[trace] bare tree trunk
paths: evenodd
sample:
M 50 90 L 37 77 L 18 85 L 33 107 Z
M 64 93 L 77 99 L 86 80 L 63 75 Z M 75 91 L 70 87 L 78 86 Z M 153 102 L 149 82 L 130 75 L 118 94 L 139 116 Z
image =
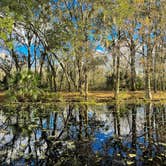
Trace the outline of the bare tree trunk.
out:
M 162 67 L 161 71 L 162 79 L 162 89 L 161 87 L 162 91 L 165 91 L 166 87 L 166 83 L 165 76 L 166 71 L 164 70 L 166 70 L 165 63 L 166 55 L 164 54 L 164 50 L 162 47 L 162 54 L 161 61 Z
M 57 90 L 57 89 L 56 76 L 53 75 L 53 80 L 54 92 L 58 91 Z
M 62 83 L 64 79 L 64 73 L 62 73 L 60 81 L 59 91 L 63 90 L 62 89 Z
M 88 97 L 88 73 L 89 72 L 85 71 L 85 98 L 87 101 Z
M 115 89 L 116 77 L 116 56 L 117 55 L 113 54 L 113 72 L 112 76 L 113 82 L 113 89 L 115 93 Z
M 120 58 L 119 49 L 118 52 L 116 56 L 117 61 L 116 62 L 116 76 L 115 89 L 115 99 L 118 99 L 119 98 L 119 94 L 120 80 Z
M 154 93 L 157 93 L 157 64 L 158 50 L 156 46 L 156 50 L 153 60 L 153 87 Z
M 28 46 L 28 63 L 27 61 L 28 65 L 28 71 L 31 71 L 31 59 L 30 46 Z
M 150 77 L 150 73 L 148 69 L 146 69 L 146 98 L 148 99 L 152 99 L 151 90 L 151 86 L 150 83 L 151 85 Z
M 67 80 L 68 86 L 68 91 L 71 92 L 71 86 L 70 81 Z
M 81 60 L 78 60 L 78 64 L 77 62 L 78 68 L 78 72 L 79 78 L 78 87 L 81 97 L 83 94 L 83 80 L 82 67 Z
M 47 65 L 47 77 L 49 85 L 50 91 L 52 91 L 52 75 L 50 69 L 49 65 L 48 67 Z
M 151 68 L 152 62 L 151 64 L 152 57 L 151 59 L 152 55 L 150 54 L 152 54 L 151 50 L 148 46 L 147 50 L 147 54 L 146 65 L 146 80 L 145 78 L 146 82 L 146 98 L 148 99 L 152 99 L 151 88 Z
M 131 48 L 131 63 L 130 61 L 131 65 L 130 63 L 131 75 L 131 90 L 134 91 L 136 90 L 136 78 L 135 63 L 135 49 L 133 45 Z
M 35 73 L 37 73 L 37 49 L 36 51 L 37 47 L 37 45 L 36 47 L 37 43 L 35 39 L 34 53 L 34 61 Z

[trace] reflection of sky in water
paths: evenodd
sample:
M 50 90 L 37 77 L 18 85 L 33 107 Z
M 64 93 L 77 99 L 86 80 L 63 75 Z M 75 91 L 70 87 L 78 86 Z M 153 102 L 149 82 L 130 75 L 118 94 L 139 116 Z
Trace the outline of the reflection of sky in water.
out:
M 70 130 L 71 139 L 73 139 L 73 140 L 77 138 L 77 130 L 76 126 L 72 125 L 71 124 L 70 128 L 69 132 Z
M 110 116 L 106 116 L 106 114 L 102 113 L 97 114 L 97 119 L 102 120 L 103 120 L 105 124 L 103 128 L 99 128 L 97 132 L 96 132 L 94 136 L 95 138 L 93 142 L 92 143 L 92 148 L 95 153 L 99 153 L 103 155 L 105 153 L 108 155 L 112 156 L 116 154 L 121 153 L 119 154 L 125 158 L 126 158 L 126 148 L 132 153 L 136 154 L 135 159 L 140 160 L 144 156 L 143 151 L 143 150 L 147 150 L 147 154 L 149 158 L 151 157 L 155 157 L 157 150 L 156 145 L 152 145 L 150 151 L 151 152 L 148 152 L 150 147 L 149 148 L 149 143 L 147 139 L 145 141 L 145 136 L 138 136 L 145 132 L 144 131 L 145 117 L 145 112 L 144 107 L 138 107 L 136 110 L 136 130 L 137 134 L 136 143 L 136 147 L 135 152 L 133 152 L 132 143 L 132 135 L 131 131 L 132 127 L 132 113 L 131 109 L 128 117 L 126 116 L 120 117 L 120 122 L 119 120 L 120 126 L 120 131 L 122 138 L 120 141 L 120 145 L 119 143 L 112 142 L 115 140 L 114 137 L 115 134 L 113 121 L 114 121 L 113 113 L 112 115 L 110 112 Z M 156 135 L 153 131 L 152 136 L 153 140 L 156 141 Z M 139 161 L 137 165 L 142 164 L 142 163 L 143 162 Z M 160 147 L 160 150 L 163 151 L 163 147 Z M 109 129 L 105 130 L 106 127 L 109 127 Z M 112 141 L 107 144 L 107 141 L 111 141 L 110 140 Z M 120 148 L 122 144 L 123 148 Z M 150 118 L 152 113 L 151 111 L 150 116 Z
M 116 155 L 119 154 L 125 158 L 127 157 L 126 150 L 126 148 L 132 153 L 136 154 L 135 159 L 138 160 L 138 165 L 143 163 L 142 162 L 140 159 L 146 154 L 143 153 L 146 149 L 147 151 L 146 155 L 150 158 L 152 157 L 153 158 L 155 157 L 157 153 L 157 149 L 156 145 L 149 145 L 149 141 L 145 141 L 145 139 L 143 136 L 136 139 L 136 152 L 132 147 L 132 142 L 130 141 L 126 141 L 126 139 L 125 137 L 120 140 L 120 142 L 116 142 L 116 139 L 112 139 L 114 138 L 114 133 L 107 133 L 107 134 L 100 132 L 96 132 L 94 136 L 95 136 L 95 138 L 91 146 L 93 151 L 102 155 L 106 155 L 106 154 L 113 157 L 116 153 Z M 161 149 L 159 150 L 164 151 L 164 148 L 162 147 L 159 148 Z M 108 143 L 107 141 L 111 141 L 110 140 L 112 141 Z M 123 149 L 122 147 L 123 145 Z M 150 146 L 152 147 L 149 147 Z M 149 149 L 150 148 L 152 149 Z
M 63 122 L 62 117 L 59 117 L 58 115 L 57 122 L 57 129 L 60 130 L 61 130 L 62 126 L 63 126 Z
M 50 120 L 49 127 L 52 131 L 54 128 L 54 123 L 55 119 L 54 118 L 53 113 L 50 114 Z
M 95 140 L 96 141 L 92 142 L 92 148 L 94 152 L 101 152 L 104 150 L 102 148 L 104 143 L 114 134 L 112 133 L 106 134 L 104 133 L 96 132 L 94 136 L 95 138 Z
M 43 119 L 42 124 L 43 129 L 47 129 L 47 120 L 45 119 Z
M 94 112 L 90 111 L 88 111 L 88 117 L 91 118 L 94 116 Z
M 112 156 L 119 153 L 125 158 L 126 156 L 126 148 L 131 151 L 132 154 L 132 142 L 124 140 L 126 139 L 124 138 L 118 142 L 116 142 L 113 138 L 114 133 L 104 134 L 106 133 L 96 132 L 94 136 L 95 136 L 95 140 L 92 143 L 92 148 L 95 153 L 99 153 L 102 154 L 106 153 L 111 156 Z M 142 157 L 143 153 L 142 148 L 141 150 L 140 146 L 145 146 L 143 147 L 148 148 L 149 144 L 147 141 L 145 141 L 144 137 L 141 137 L 137 139 L 136 146 L 136 159 L 138 160 Z M 148 157 L 152 156 L 153 158 L 156 154 L 156 146 L 153 145 L 151 148 L 152 148 L 152 154 Z M 121 144 L 124 148 L 125 146 L 125 150 L 124 151 L 122 147 L 121 149 Z M 112 141 L 108 143 L 108 145 L 107 144 L 107 140 L 108 141 L 110 140 Z M 107 148 L 108 148 L 106 152 L 105 149 Z M 107 146 L 108 146 L 109 147 L 105 147 Z
M 156 145 L 152 145 L 150 150 L 148 151 L 150 145 L 148 141 L 147 134 L 143 136 L 144 132 L 148 131 L 145 127 L 146 114 L 145 107 L 140 107 L 140 106 L 136 108 L 136 114 L 135 118 L 137 134 L 136 143 L 136 150 L 132 146 L 132 111 L 130 108 L 127 113 L 125 113 L 119 116 L 120 130 L 120 138 L 116 136 L 115 127 L 117 132 L 117 115 L 112 112 L 113 111 L 108 111 L 106 105 L 102 106 L 96 107 L 91 107 L 88 111 L 88 121 L 87 125 L 83 116 L 80 120 L 80 112 L 81 112 L 78 108 L 72 111 L 72 115 L 75 120 L 69 118 L 69 122 L 61 138 L 65 138 L 67 136 L 68 141 L 79 140 L 78 136 L 81 132 L 82 137 L 87 139 L 84 133 L 87 133 L 94 138 L 91 140 L 91 147 L 93 152 L 98 153 L 102 155 L 108 155 L 112 157 L 117 154 L 118 154 L 124 158 L 128 158 L 128 153 L 132 153 L 136 154 L 135 159 L 139 161 L 138 164 L 142 165 L 140 159 L 144 155 L 144 151 L 147 150 L 146 155 L 150 157 L 154 157 L 158 152 Z M 36 139 L 39 141 L 42 135 L 43 128 L 47 133 L 49 137 L 56 126 L 55 136 L 57 136 L 64 128 L 64 122 L 67 117 L 68 113 L 67 109 L 66 111 L 63 115 L 60 113 L 56 113 L 54 112 L 48 113 L 47 118 L 44 117 L 42 120 L 42 124 L 40 127 L 40 120 L 32 120 L 33 124 L 36 123 L 38 127 L 34 128 L 33 131 L 36 135 Z M 4 135 L 3 133 L 0 133 L 0 148 L 3 143 L 7 143 L 11 141 L 13 137 L 13 130 L 15 129 L 9 127 L 7 129 L 9 132 Z M 28 143 L 28 136 L 22 136 L 20 132 L 19 139 L 15 143 L 15 147 L 14 152 L 16 153 L 20 150 L 21 146 L 26 146 Z M 35 138 L 34 133 L 31 133 L 31 141 L 30 139 L 31 150 L 34 151 L 34 142 Z M 156 128 L 151 134 L 153 141 L 157 141 Z M 42 144 L 40 148 L 43 148 L 43 152 L 46 149 L 47 145 L 43 140 Z M 149 123 L 155 128 L 156 124 L 157 126 L 158 121 L 154 121 L 153 124 Z M 24 154 L 28 154 L 28 147 L 24 153 Z M 150 119 L 151 119 L 153 111 L 149 115 Z M 159 148 L 164 151 L 164 147 Z M 24 160 L 20 160 L 19 161 L 24 163 Z M 41 152 L 38 152 L 39 157 Z M 4 141 L 1 141 L 3 137 Z M 84 113 L 81 114 L 84 116 Z
M 41 137 L 42 133 L 40 129 L 39 129 L 37 130 L 36 131 L 36 138 L 39 139 Z

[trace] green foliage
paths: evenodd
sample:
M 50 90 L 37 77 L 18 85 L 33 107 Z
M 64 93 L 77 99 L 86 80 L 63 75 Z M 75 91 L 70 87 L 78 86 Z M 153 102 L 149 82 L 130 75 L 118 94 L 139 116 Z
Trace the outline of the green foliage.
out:
M 139 90 L 143 90 L 145 85 L 144 86 L 144 82 L 143 78 L 142 78 L 139 76 L 137 76 L 136 79 L 136 88 Z
M 12 41 L 11 41 L 9 36 L 11 35 L 13 27 L 14 21 L 12 18 L 8 17 L 3 17 L 5 18 L 0 17 L 0 39 L 2 39 L 7 47 L 12 48 Z
M 35 69 L 37 73 L 41 68 L 41 83 L 40 88 L 48 88 L 54 86 L 54 91 L 68 89 L 81 92 L 86 84 L 90 90 L 96 90 L 98 86 L 100 89 L 105 88 L 105 79 L 107 84 L 106 88 L 113 91 L 116 81 L 116 72 L 114 69 L 117 63 L 115 62 L 110 72 L 115 72 L 113 76 L 105 76 L 103 71 L 102 78 L 95 70 L 101 65 L 105 66 L 106 60 L 101 54 L 97 57 L 95 49 L 98 43 L 107 48 L 105 52 L 110 51 L 116 60 L 118 53 L 123 52 L 120 47 L 124 47 L 127 42 L 127 47 L 134 48 L 141 47 L 145 44 L 149 50 L 162 53 L 164 31 L 165 29 L 165 4 L 162 0 L 158 5 L 157 1 L 133 0 L 107 0 L 103 1 L 95 0 L 96 1 L 86 0 L 79 1 L 75 4 L 69 0 L 65 1 L 35 0 L 0 0 L 1 9 L 0 14 L 0 42 L 2 40 L 5 46 L 11 54 L 12 66 L 8 72 L 5 68 L 11 65 L 4 65 L 3 70 L 9 75 L 13 70 L 13 66 L 18 70 L 22 70 L 26 64 L 31 67 L 36 64 Z M 37 76 L 33 74 L 23 72 L 15 74 L 10 81 L 10 91 L 17 94 L 17 98 L 21 100 L 28 98 L 32 100 L 34 95 L 35 101 L 40 94 Z M 15 52 L 14 48 L 11 50 L 13 43 L 12 39 L 19 44 L 22 42 L 30 49 L 33 44 L 35 47 L 34 51 L 36 57 L 33 56 L 32 50 L 29 51 L 28 56 L 23 57 Z M 130 74 L 128 75 L 121 69 L 117 77 L 120 77 L 120 83 L 117 84 L 120 89 L 130 89 L 131 85 L 130 78 Z M 117 66 L 118 69 L 123 67 L 123 61 L 126 69 L 131 64 L 128 56 L 125 61 L 121 55 L 120 60 L 120 67 Z M 141 89 L 146 88 L 143 83 L 144 78 L 136 78 L 136 89 Z M 157 61 L 160 67 L 165 65 L 164 56 L 160 55 L 162 61 L 162 65 Z M 143 58 L 150 64 L 153 60 L 150 54 L 150 59 Z M 164 72 L 164 66 L 163 69 L 156 69 L 158 73 Z M 49 68 L 49 74 L 44 74 L 46 68 Z M 141 23 L 141 27 L 137 30 L 136 25 Z M 139 36 L 138 39 L 134 39 L 135 33 Z M 139 48 L 140 54 L 145 54 Z M 154 33 L 154 38 L 151 40 L 152 33 Z M 143 71 L 147 67 L 143 64 Z M 91 80 L 90 74 L 95 78 Z M 42 46 L 39 53 L 38 47 Z M 163 89 L 165 89 L 163 78 Z M 142 42 L 138 41 L 142 37 Z M 151 67 L 148 68 L 150 74 Z M 112 39 L 108 38 L 110 34 Z M 160 73 L 160 77 L 163 77 Z
M 38 89 L 39 81 L 39 77 L 36 73 L 35 75 L 33 72 L 22 71 L 24 72 L 14 74 L 9 81 L 9 92 L 13 98 L 14 97 L 17 101 L 39 101 L 41 96 L 42 96 L 43 92 L 39 87 Z
M 125 19 L 127 19 L 131 18 L 134 13 L 134 9 L 132 7 L 131 3 L 127 0 L 123 1 L 125 0 L 118 0 L 116 1 L 115 2 L 115 7 L 113 11 L 114 13 L 113 19 L 114 23 L 115 23 L 120 26 L 124 26 L 123 24 Z

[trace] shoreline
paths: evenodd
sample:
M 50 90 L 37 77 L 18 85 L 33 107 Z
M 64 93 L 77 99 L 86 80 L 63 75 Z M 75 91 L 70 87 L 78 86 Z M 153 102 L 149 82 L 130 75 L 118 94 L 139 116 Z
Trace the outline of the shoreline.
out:
M 84 97 L 79 95 L 79 92 L 56 92 L 58 93 L 52 92 L 45 92 L 44 96 L 41 97 L 41 101 L 45 103 L 54 102 L 76 102 L 95 103 L 105 103 L 109 102 L 111 103 L 122 102 L 137 103 L 156 102 L 166 103 L 166 91 L 160 91 L 156 93 L 152 92 L 152 98 L 151 100 L 147 100 L 145 97 L 145 92 L 143 91 L 134 91 L 136 92 L 128 91 L 124 91 L 120 92 L 118 101 L 114 99 L 114 95 L 112 91 L 90 91 L 88 94 L 88 98 L 86 101 Z M 5 92 L 0 92 L 0 103 L 7 102 L 8 98 Z

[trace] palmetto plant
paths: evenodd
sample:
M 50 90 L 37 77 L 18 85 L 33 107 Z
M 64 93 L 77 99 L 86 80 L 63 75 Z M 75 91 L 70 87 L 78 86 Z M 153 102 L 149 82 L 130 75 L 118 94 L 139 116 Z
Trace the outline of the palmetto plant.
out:
M 22 71 L 24 72 L 15 73 L 11 79 L 10 78 L 9 85 L 9 92 L 12 97 L 15 97 L 16 100 L 21 101 L 27 100 L 30 101 L 35 101 L 40 100 L 40 97 L 43 92 L 42 91 L 39 87 L 38 89 L 39 81 L 39 77 L 38 75 L 33 73 L 34 72 L 26 71 Z

